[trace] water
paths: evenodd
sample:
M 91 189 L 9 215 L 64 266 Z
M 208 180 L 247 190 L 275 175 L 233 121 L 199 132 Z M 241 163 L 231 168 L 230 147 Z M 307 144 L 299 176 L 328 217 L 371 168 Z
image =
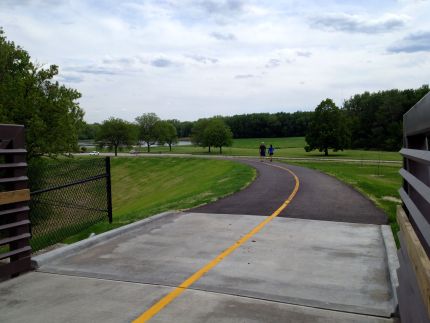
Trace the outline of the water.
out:
M 93 140 L 81 140 L 83 141 L 78 141 L 78 146 L 82 147 L 86 147 L 87 149 L 96 148 L 96 144 L 95 143 Z M 180 140 L 179 142 L 172 146 L 186 146 L 191 145 L 191 141 L 187 140 Z M 140 146 L 145 147 L 146 145 L 143 141 Z M 159 146 L 157 143 L 153 145 L 151 145 L 151 147 L 155 147 Z M 166 143 L 164 146 L 168 146 Z

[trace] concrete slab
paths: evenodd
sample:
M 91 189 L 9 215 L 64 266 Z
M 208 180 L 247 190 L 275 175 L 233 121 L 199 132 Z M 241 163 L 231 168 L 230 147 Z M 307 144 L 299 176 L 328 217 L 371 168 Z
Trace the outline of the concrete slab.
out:
M 134 229 L 126 233 L 96 244 L 86 249 L 77 250 L 73 253 L 68 252 L 65 257 L 60 257 L 41 266 L 39 271 L 98 278 L 153 284 L 161 284 L 169 286 L 175 286 L 179 284 L 254 227 L 261 222 L 261 217 L 249 216 L 240 216 L 182 213 L 173 213 Z
M 224 294 L 250 297 L 263 300 L 309 306 L 324 309 L 388 317 L 394 312 L 394 302 L 384 242 L 380 225 L 357 224 L 282 218 L 276 218 L 261 231 L 193 285 L 192 288 Z M 169 286 L 176 286 L 219 254 L 258 224 L 263 218 L 246 215 L 183 213 L 163 217 L 121 235 L 45 264 L 38 270 L 45 272 Z
M 396 310 L 394 302 L 384 242 L 380 226 L 297 219 L 276 218 L 250 241 L 237 250 L 195 284 L 193 288 L 288 303 L 341 311 L 389 317 Z
M 379 323 L 398 322 L 393 319 L 339 312 L 314 308 L 249 298 L 192 290 L 187 290 L 184 294 L 151 319 L 151 322 L 175 322 L 179 323 L 200 322 L 214 323 L 227 322 L 243 323 L 244 322 L 272 322 L 295 323 L 346 323 Z
M 80 322 L 84 323 L 93 322 L 113 323 L 122 322 L 130 322 L 138 316 L 146 308 L 152 305 L 155 300 L 163 296 L 167 292 L 164 287 L 105 280 L 32 272 L 0 284 L 0 322 L 7 323 L 17 323 Z
M 172 288 L 151 285 L 42 273 L 35 272 L 27 274 L 12 280 L 0 284 L 0 321 L 6 323 L 21 323 L 72 322 L 76 323 L 99 322 L 107 323 L 130 322 L 137 317 L 154 302 L 169 292 Z M 180 323 L 201 322 L 274 322 L 331 322 L 335 323 L 346 322 L 381 323 L 394 322 L 393 320 L 369 316 L 330 311 L 248 298 L 200 291 L 188 290 L 151 320 L 151 322 L 176 322 Z

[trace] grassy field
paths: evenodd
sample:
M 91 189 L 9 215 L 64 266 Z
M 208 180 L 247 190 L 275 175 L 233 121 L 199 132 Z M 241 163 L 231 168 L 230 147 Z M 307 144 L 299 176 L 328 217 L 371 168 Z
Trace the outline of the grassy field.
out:
M 189 158 L 115 158 L 111 160 L 113 205 L 113 223 L 101 222 L 83 231 L 79 234 L 65 240 L 66 243 L 71 243 L 88 237 L 91 232 L 100 233 L 167 210 L 182 210 L 213 201 L 221 197 L 237 191 L 248 185 L 256 175 L 255 170 L 248 166 L 230 161 Z
M 393 165 L 367 165 L 351 164 L 332 162 L 293 162 L 289 161 L 288 163 L 318 170 L 333 176 L 346 183 L 354 187 L 367 196 L 380 208 L 388 215 L 390 225 L 397 243 L 397 234 L 395 234 L 399 229 L 396 220 L 396 207 L 400 201 L 394 201 L 400 199 L 398 191 L 402 184 L 401 177 L 398 172 L 400 167 Z
M 304 150 L 305 142 L 304 137 L 291 137 L 287 138 L 261 138 L 239 139 L 234 139 L 232 147 L 223 147 L 223 155 L 242 156 L 258 156 L 258 146 L 264 141 L 267 147 L 271 144 L 275 147 L 275 156 L 289 158 L 326 158 L 323 153 L 317 151 L 307 152 Z M 378 160 L 401 161 L 401 155 L 397 152 L 373 151 L 369 150 L 346 150 L 336 152 L 330 151 L 328 158 L 365 160 Z M 174 146 L 171 153 L 188 154 L 208 154 L 208 149 L 194 146 Z M 150 152 L 156 154 L 169 153 L 169 148 L 167 147 L 152 147 Z M 219 155 L 219 149 L 212 148 L 212 155 Z M 146 152 L 146 150 L 143 146 L 139 151 Z

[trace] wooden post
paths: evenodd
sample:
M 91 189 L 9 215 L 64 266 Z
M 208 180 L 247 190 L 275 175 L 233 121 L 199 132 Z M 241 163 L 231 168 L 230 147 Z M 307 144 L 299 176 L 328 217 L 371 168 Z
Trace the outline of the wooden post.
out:
M 16 276 L 31 269 L 30 225 L 29 216 L 29 206 L 30 194 L 28 185 L 24 127 L 16 125 L 6 125 L 0 124 L 0 280 Z

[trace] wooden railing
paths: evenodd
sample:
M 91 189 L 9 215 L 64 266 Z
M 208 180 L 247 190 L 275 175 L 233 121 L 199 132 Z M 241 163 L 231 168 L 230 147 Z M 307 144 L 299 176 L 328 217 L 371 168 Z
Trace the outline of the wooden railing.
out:
M 406 113 L 403 120 L 404 134 L 404 147 L 400 152 L 404 158 L 403 167 L 400 171 L 403 181 L 403 186 L 399 191 L 403 204 L 397 211 L 397 220 L 400 227 L 399 238 L 401 247 L 398 253 L 400 265 L 398 272 L 399 286 L 397 290 L 401 322 L 430 322 L 430 316 L 430 195 L 430 94 L 428 94 Z
M 30 199 L 30 193 L 28 185 L 25 143 L 24 127 L 15 125 L 0 125 L 0 281 L 30 270 L 31 264 L 31 248 L 29 242 L 31 236 L 30 231 L 29 211 L 28 202 Z

